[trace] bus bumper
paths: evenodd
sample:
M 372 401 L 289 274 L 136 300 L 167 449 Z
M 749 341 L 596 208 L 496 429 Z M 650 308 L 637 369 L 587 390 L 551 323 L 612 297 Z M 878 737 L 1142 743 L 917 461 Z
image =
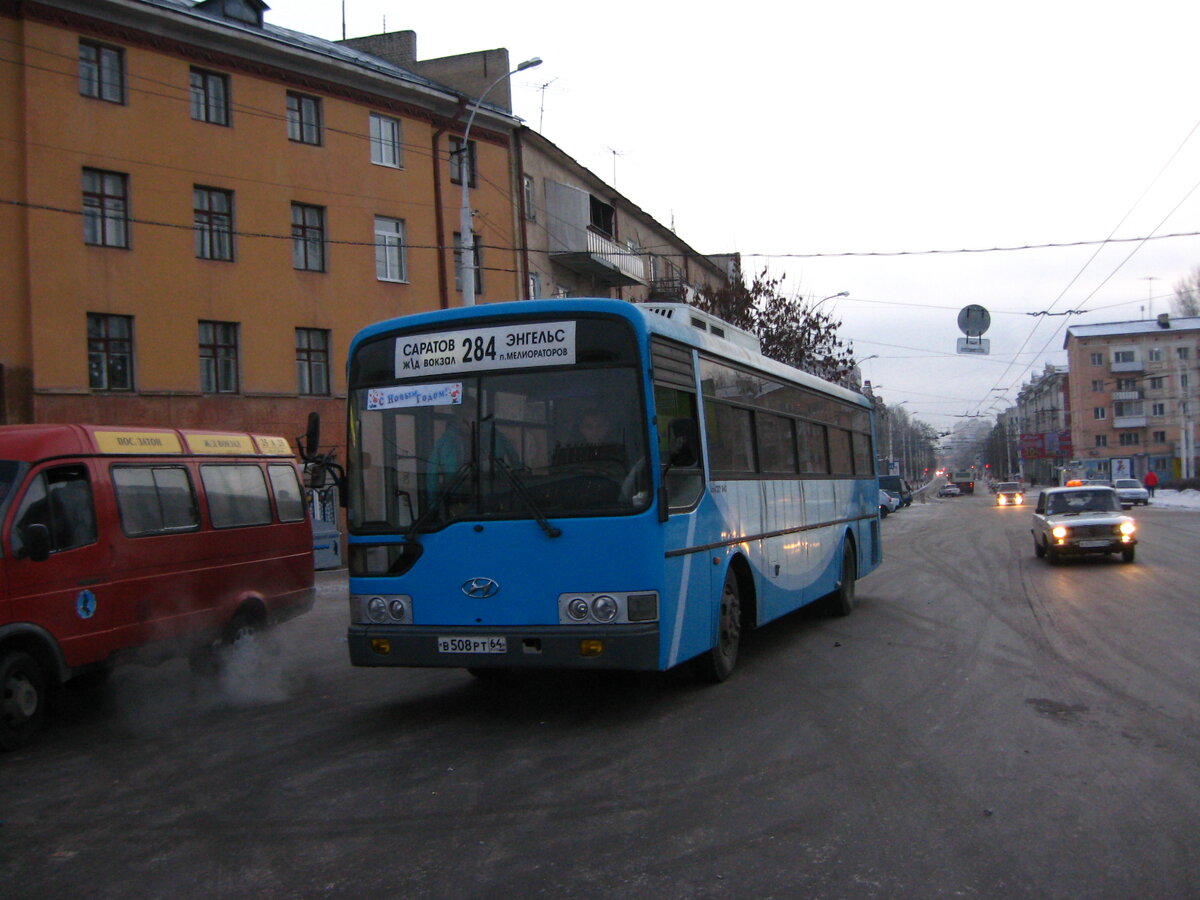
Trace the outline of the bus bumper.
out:
M 614 628 L 595 627 L 481 628 L 352 624 L 347 632 L 352 666 L 457 667 L 511 669 L 571 669 L 658 670 L 660 637 L 658 623 Z M 445 639 L 461 646 L 461 638 L 495 645 L 491 638 L 503 638 L 504 652 L 455 652 L 443 649 Z

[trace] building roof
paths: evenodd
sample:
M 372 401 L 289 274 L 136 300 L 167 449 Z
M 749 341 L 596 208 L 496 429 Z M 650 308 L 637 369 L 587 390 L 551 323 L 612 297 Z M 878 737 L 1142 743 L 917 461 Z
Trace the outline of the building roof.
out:
M 1200 330 L 1200 317 L 1185 317 L 1173 318 L 1165 313 L 1155 319 L 1070 326 L 1064 339 L 1064 349 L 1072 338 L 1135 336 L 1150 334 L 1161 334 Z

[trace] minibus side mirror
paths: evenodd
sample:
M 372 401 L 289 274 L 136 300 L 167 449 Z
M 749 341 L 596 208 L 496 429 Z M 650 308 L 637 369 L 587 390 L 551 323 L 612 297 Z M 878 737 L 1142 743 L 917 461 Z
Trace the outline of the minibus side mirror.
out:
M 22 528 L 23 548 L 19 555 L 24 556 L 35 562 L 42 562 L 49 558 L 52 546 L 49 528 L 43 523 L 32 523 Z

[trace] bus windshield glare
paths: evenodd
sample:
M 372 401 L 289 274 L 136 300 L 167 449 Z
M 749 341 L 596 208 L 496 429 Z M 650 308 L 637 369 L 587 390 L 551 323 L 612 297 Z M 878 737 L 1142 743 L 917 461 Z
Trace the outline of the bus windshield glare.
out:
M 437 530 L 456 520 L 489 518 L 504 519 L 620 515 L 644 510 L 651 501 L 645 418 L 634 366 L 578 366 L 557 372 L 485 373 L 432 383 L 424 381 L 393 390 L 360 387 L 352 394 L 350 528 L 357 533 Z

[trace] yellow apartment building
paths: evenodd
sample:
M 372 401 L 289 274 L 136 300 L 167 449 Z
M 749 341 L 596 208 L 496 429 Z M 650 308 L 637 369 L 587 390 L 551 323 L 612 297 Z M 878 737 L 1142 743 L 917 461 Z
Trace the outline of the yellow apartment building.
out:
M 297 435 L 310 409 L 322 412 L 328 439 L 339 435 L 344 419 L 344 356 L 353 333 L 372 321 L 461 303 L 454 248 L 458 238 L 461 177 L 469 178 L 480 257 L 475 275 L 479 302 L 523 296 L 525 279 L 516 254 L 512 118 L 505 85 L 478 108 L 467 153 L 462 152 L 464 124 L 475 100 L 445 84 L 354 47 L 355 42 L 331 43 L 264 23 L 261 0 L 0 0 L 0 423 L 80 421 L 130 425 L 181 425 Z M 508 71 L 505 50 L 432 62 L 468 82 Z
M 1176 318 L 1164 313 L 1155 319 L 1069 327 L 1065 342 L 1070 373 L 1071 428 L 1076 467 L 1090 478 L 1142 477 L 1152 468 L 1161 477 L 1196 477 L 1199 460 L 1196 447 L 1197 404 L 1200 400 L 1200 317 Z

